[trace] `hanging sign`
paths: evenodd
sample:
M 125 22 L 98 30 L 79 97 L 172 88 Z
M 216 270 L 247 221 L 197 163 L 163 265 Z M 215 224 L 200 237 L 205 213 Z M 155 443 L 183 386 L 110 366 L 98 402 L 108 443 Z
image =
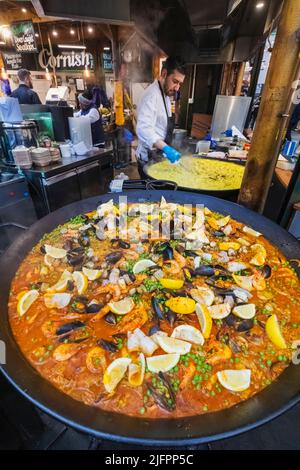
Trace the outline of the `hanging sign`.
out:
M 112 56 L 111 52 L 103 52 L 102 55 L 102 63 L 104 72 L 113 72 L 113 69 Z
M 21 53 L 36 52 L 37 50 L 35 39 L 35 33 L 32 21 L 24 21 L 20 22 L 16 22 L 11 24 L 11 30 L 13 38 L 16 51 Z
M 51 54 L 48 49 L 45 48 L 40 51 L 38 58 L 39 64 L 42 69 L 49 68 L 59 70 L 83 70 L 86 68 L 93 69 L 93 57 L 91 53 L 84 51 L 86 50 L 80 51 L 76 50 L 61 51 L 57 54 Z
M 3 59 L 5 64 L 5 68 L 9 70 L 18 70 L 23 67 L 22 66 L 23 62 L 22 61 L 22 57 L 21 53 L 2 53 Z

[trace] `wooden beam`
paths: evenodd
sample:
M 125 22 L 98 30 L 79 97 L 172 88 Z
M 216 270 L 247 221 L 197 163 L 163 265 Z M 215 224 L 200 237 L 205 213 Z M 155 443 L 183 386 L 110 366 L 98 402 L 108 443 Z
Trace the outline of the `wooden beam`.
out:
M 285 0 L 282 11 L 271 59 L 254 132 L 250 151 L 248 157 L 238 202 L 258 212 L 262 212 L 265 204 L 282 141 L 289 116 L 286 110 L 291 101 L 291 88 L 299 70 L 299 54 L 300 46 L 296 36 L 300 21 L 300 0 Z

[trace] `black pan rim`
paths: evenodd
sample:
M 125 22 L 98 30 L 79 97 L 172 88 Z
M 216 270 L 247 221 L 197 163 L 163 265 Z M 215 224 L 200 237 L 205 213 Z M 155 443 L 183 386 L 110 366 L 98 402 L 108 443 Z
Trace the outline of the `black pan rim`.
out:
M 17 371 L 5 366 L 1 368 L 2 372 L 15 388 L 35 405 L 55 418 L 79 430 L 100 438 L 104 438 L 120 442 L 157 446 L 162 445 L 174 445 L 178 446 L 208 442 L 233 436 L 257 427 L 275 418 L 295 405 L 300 399 L 300 387 L 293 386 L 289 396 L 285 397 L 286 391 L 285 385 L 291 387 L 293 378 L 298 370 L 293 366 L 288 367 L 278 380 L 257 395 L 229 409 L 188 418 L 178 418 L 184 428 L 181 432 L 168 429 L 167 434 L 149 432 L 152 420 L 140 418 L 131 418 L 124 415 L 108 413 L 89 406 L 73 399 L 55 388 L 38 374 L 21 353 L 11 333 L 7 338 L 12 344 L 11 351 L 15 360 L 21 357 L 21 365 L 25 365 L 25 373 L 29 374 L 25 380 L 38 378 L 39 389 L 30 394 L 30 386 L 22 387 Z M 232 216 L 238 220 L 247 219 L 246 223 L 259 230 L 258 225 L 266 225 L 273 241 L 283 251 L 297 249 L 300 254 L 300 245 L 297 240 L 274 223 L 255 213 L 232 203 L 197 193 L 190 193 L 167 191 L 131 191 L 127 193 L 108 194 L 84 200 L 65 207 L 35 223 L 23 238 L 29 247 L 25 254 L 23 245 L 19 239 L 14 243 L 0 259 L 0 273 L 7 268 L 2 258 L 9 252 L 14 259 L 15 264 L 19 264 L 32 246 L 40 239 L 40 232 L 50 231 L 58 224 L 57 219 L 64 221 L 73 216 L 96 207 L 97 204 L 119 196 L 127 196 L 129 200 L 158 200 L 163 195 L 170 200 L 184 199 L 185 193 L 187 202 L 210 204 L 219 206 L 213 210 L 228 212 L 233 212 Z M 99 429 L 92 420 L 89 424 L 84 424 L 80 419 L 76 421 L 76 412 L 71 417 L 69 412 L 62 413 L 57 406 L 51 406 L 43 396 L 43 387 L 46 383 L 48 391 L 54 392 L 55 398 L 63 402 L 72 403 L 72 409 L 93 410 L 100 414 L 109 416 L 116 415 L 118 423 L 125 417 L 125 428 L 127 423 L 134 423 L 134 430 L 137 425 L 143 436 L 138 436 L 129 431 L 125 433 L 118 428 L 118 432 L 112 431 L 109 426 Z M 199 422 L 205 421 L 205 416 L 215 417 L 217 421 L 222 423 L 221 414 L 227 419 L 232 414 L 239 415 L 240 419 L 235 418 L 236 424 L 229 429 L 223 426 L 223 432 L 211 432 L 207 430 L 197 435 L 189 432 L 189 425 L 195 426 L 195 420 Z M 272 406 L 269 411 L 265 410 L 260 416 L 244 416 L 245 411 L 251 411 L 251 406 L 264 401 L 269 405 L 269 394 L 276 389 L 280 392 L 274 395 L 280 398 L 278 406 Z M 168 424 L 177 421 L 172 419 L 153 420 L 154 425 L 163 421 Z M 3 317 L 0 321 L 0 329 L 5 333 Z M 239 210 L 244 214 L 242 218 L 236 215 Z M 276 243 L 283 235 L 282 243 Z M 22 253 L 18 258 L 14 252 Z M 45 230 L 44 225 L 50 226 Z M 0 297 L 4 298 L 2 291 Z M 254 222 L 248 219 L 254 218 Z M 270 238 L 263 232 L 266 238 Z M 266 395 L 267 399 L 261 399 Z M 143 430 L 140 424 L 144 424 Z

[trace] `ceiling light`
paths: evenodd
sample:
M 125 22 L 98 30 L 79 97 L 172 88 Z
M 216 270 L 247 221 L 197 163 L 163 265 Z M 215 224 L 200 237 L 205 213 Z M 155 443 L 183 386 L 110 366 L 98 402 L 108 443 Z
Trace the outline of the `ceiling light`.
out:
M 1 29 L 1 33 L 4 39 L 7 39 L 11 37 L 11 30 L 7 27 L 2 27 Z
M 89 26 L 88 28 L 88 32 L 91 33 L 94 31 L 93 27 Z
M 75 30 L 74 29 L 70 29 L 70 33 L 71 35 L 75 35 Z
M 35 37 L 39 37 L 39 34 L 37 33 L 35 33 Z
M 21 10 L 24 14 L 25 13 L 27 12 L 27 9 L 23 7 Z
M 0 41 L 0 45 L 5 45 L 6 44 L 5 41 Z
M 108 51 L 110 50 L 110 47 L 106 46 L 107 47 L 103 47 L 103 50 Z
M 82 45 L 69 45 L 59 44 L 58 47 L 64 49 L 86 49 L 86 46 Z
M 55 30 L 53 30 L 52 33 L 53 36 L 57 37 L 58 36 L 58 32 Z
M 256 8 L 259 9 L 263 8 L 265 5 L 265 3 L 263 2 L 259 2 L 256 4 Z

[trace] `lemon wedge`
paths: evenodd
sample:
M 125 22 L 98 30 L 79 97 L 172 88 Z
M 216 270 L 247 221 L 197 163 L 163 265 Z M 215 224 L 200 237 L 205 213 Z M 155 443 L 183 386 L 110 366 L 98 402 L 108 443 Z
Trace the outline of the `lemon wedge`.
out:
M 81 295 L 85 293 L 87 289 L 88 285 L 88 279 L 86 275 L 79 271 L 74 271 L 73 275 L 73 279 L 79 295 Z
M 50 293 L 44 295 L 44 301 L 47 308 L 56 308 L 61 309 L 67 307 L 70 302 L 71 298 L 71 294 L 65 293 L 60 293 L 50 294 Z
M 226 226 L 230 220 L 230 215 L 227 216 L 220 219 L 217 219 L 217 223 L 218 227 L 221 227 L 219 228 Z
M 156 373 L 160 372 L 166 372 L 176 366 L 180 358 L 180 354 L 176 353 L 178 354 L 172 354 L 158 355 L 150 357 L 149 356 L 146 360 L 149 371 Z
M 240 248 L 240 244 L 236 242 L 220 242 L 219 245 L 220 250 L 222 250 L 226 251 L 230 249 L 237 250 Z
M 243 232 L 253 236 L 256 237 L 262 236 L 261 235 L 261 233 L 247 226 L 244 226 L 243 228 Z
M 85 267 L 83 267 L 82 270 L 83 274 L 87 277 L 88 280 L 93 281 L 99 278 L 101 274 L 101 271 L 96 269 L 89 269 Z
M 114 391 L 114 390 L 125 375 L 128 367 L 131 362 L 131 358 L 126 358 L 122 357 L 124 358 L 119 358 L 114 360 L 107 368 L 104 374 L 103 379 L 104 386 L 106 391 L 110 393 Z
M 191 347 L 191 343 L 173 337 L 163 336 L 157 336 L 156 338 L 158 345 L 167 353 L 171 353 L 186 354 L 190 351 Z
M 133 266 L 133 274 L 138 274 L 148 269 L 148 268 L 156 265 L 156 263 L 149 259 L 143 259 L 139 261 Z
M 47 267 L 51 267 L 53 263 L 54 259 L 54 258 L 47 254 L 45 254 L 44 257 L 44 263 Z
M 266 333 L 268 337 L 273 344 L 280 349 L 284 349 L 288 347 L 287 346 L 284 338 L 281 332 L 277 316 L 276 314 L 272 314 L 268 319 L 266 323 Z
M 201 303 L 205 303 L 206 306 L 210 306 L 213 302 L 215 297 L 214 293 L 211 288 L 205 287 L 198 287 L 194 289 L 191 289 L 190 294 L 195 301 Z
M 185 324 L 176 327 L 173 331 L 171 335 L 171 337 L 177 339 L 189 342 L 193 344 L 197 344 L 202 345 L 204 344 L 204 338 L 201 332 L 196 328 L 191 325 Z
M 128 380 L 130 385 L 134 387 L 136 387 L 142 385 L 144 378 L 146 364 L 145 357 L 143 353 L 140 353 L 138 359 L 139 363 L 137 364 L 132 364 L 134 363 L 129 364 L 128 373 Z
M 174 312 L 178 314 L 190 314 L 194 312 L 196 303 L 195 300 L 187 297 L 175 297 L 168 299 L 165 304 L 168 308 L 169 308 Z
M 250 319 L 254 317 L 256 312 L 256 308 L 255 304 L 247 304 L 243 305 L 239 305 L 233 308 L 232 312 L 237 316 L 240 318 L 245 319 Z
M 65 257 L 67 253 L 66 249 L 54 247 L 50 245 L 46 244 L 44 246 L 46 253 L 47 254 L 53 258 L 57 259 L 61 259 Z
M 107 303 L 111 311 L 116 314 L 120 315 L 124 315 L 128 313 L 134 308 L 135 304 L 132 298 L 131 297 L 127 297 L 119 301 Z
M 66 291 L 68 284 L 69 281 L 72 280 L 72 273 L 67 270 L 65 270 L 56 284 L 55 284 L 46 290 L 49 292 L 62 292 Z
M 33 290 L 23 292 L 18 301 L 17 308 L 17 310 L 20 316 L 23 316 L 28 310 L 31 306 L 36 300 L 39 296 L 39 294 L 38 290 L 33 289 Z
M 248 291 L 252 291 L 253 289 L 253 280 L 252 276 L 241 276 L 234 274 L 232 275 L 235 282 L 238 286 Z
M 252 259 L 250 261 L 251 264 L 258 266 L 262 266 L 265 262 L 267 253 L 266 254 L 266 250 L 264 246 L 260 244 L 254 244 L 251 248 L 251 249 L 254 253 L 254 255 Z
M 203 335 L 205 339 L 209 338 L 210 336 L 213 323 L 207 307 L 205 304 L 201 303 L 197 303 L 196 306 L 196 313 L 202 332 Z
M 251 375 L 251 370 L 247 369 L 233 370 L 228 369 L 217 372 L 217 376 L 218 380 L 222 386 L 228 390 L 235 392 L 240 392 L 245 390 L 250 387 Z
M 231 308 L 229 304 L 228 303 L 224 303 L 222 304 L 213 305 L 209 307 L 208 308 L 209 313 L 212 319 L 221 319 L 225 318 L 230 314 L 231 310 Z
M 184 281 L 184 280 L 169 279 L 165 278 L 161 278 L 160 281 L 160 282 L 164 288 L 172 289 L 177 290 L 175 289 L 180 289 L 183 287 Z

